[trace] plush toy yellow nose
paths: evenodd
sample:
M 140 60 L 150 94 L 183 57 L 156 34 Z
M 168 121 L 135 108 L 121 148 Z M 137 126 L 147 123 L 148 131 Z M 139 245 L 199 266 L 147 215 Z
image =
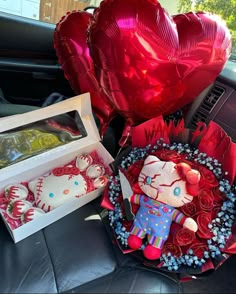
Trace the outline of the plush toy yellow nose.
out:
M 62 192 L 67 195 L 68 193 L 69 195 L 70 190 L 68 189 L 66 189 Z

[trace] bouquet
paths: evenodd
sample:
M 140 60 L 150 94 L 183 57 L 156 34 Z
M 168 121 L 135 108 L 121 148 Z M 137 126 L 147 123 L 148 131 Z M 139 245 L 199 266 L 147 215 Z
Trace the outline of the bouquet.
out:
M 133 224 L 133 220 L 128 220 L 122 195 L 121 179 L 118 173 L 110 177 L 108 185 L 103 197 L 102 206 L 109 210 L 109 222 L 114 231 L 114 235 L 118 245 L 124 253 L 132 254 L 142 259 L 145 265 L 176 273 L 196 275 L 217 268 L 232 254 L 236 252 L 235 245 L 235 212 L 236 190 L 235 186 L 236 162 L 236 144 L 232 142 L 223 129 L 213 122 L 206 126 L 200 122 L 195 132 L 185 128 L 183 119 L 176 125 L 170 121 L 168 125 L 161 116 L 133 128 L 131 134 L 132 146 L 119 155 L 116 161 L 116 169 L 122 170 L 134 191 L 145 160 L 149 155 L 157 156 L 160 160 L 176 164 L 185 163 L 200 174 L 200 180 L 198 184 L 198 192 L 191 202 L 182 205 L 179 209 L 181 213 L 195 221 L 198 228 L 196 232 L 192 231 L 178 223 L 173 222 L 170 227 L 169 235 L 165 242 L 161 252 L 160 258 L 152 260 L 146 258 L 142 253 L 147 243 L 144 238 L 143 244 L 137 251 L 130 248 L 128 241 Z M 132 212 L 135 216 L 140 205 L 130 203 Z

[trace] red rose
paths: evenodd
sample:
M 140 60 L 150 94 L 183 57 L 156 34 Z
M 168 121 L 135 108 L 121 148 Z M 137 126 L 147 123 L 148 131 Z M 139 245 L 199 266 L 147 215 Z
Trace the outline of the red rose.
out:
M 181 209 L 181 210 L 185 215 L 189 217 L 193 217 L 197 212 L 197 207 L 195 203 L 193 202 L 192 202 L 185 204 Z
M 180 247 L 180 246 L 177 245 L 170 242 L 166 242 L 162 250 L 162 253 L 167 255 L 170 252 L 173 256 L 178 257 L 182 255 L 182 251 Z
M 205 212 L 201 212 L 198 216 L 196 222 L 197 220 L 198 228 L 197 235 L 201 238 L 208 239 L 212 237 L 213 237 L 213 235 L 209 228 L 208 227 L 208 226 L 211 222 L 212 218 L 210 213 Z
M 158 150 L 153 154 L 162 160 L 163 161 L 174 161 L 172 162 L 177 163 L 181 158 L 180 154 L 177 152 L 173 150 Z
M 212 171 L 211 171 L 207 168 L 203 166 L 199 166 L 199 168 L 198 169 L 201 175 L 199 186 L 200 186 L 200 189 L 207 189 L 213 187 L 218 186 L 218 183 L 219 184 L 217 179 L 213 173 Z
M 179 224 L 175 222 L 172 222 L 170 229 L 169 235 L 167 240 L 165 241 L 168 242 L 173 243 L 173 239 L 177 232 L 178 231 L 183 227 Z
M 208 250 L 208 248 L 207 244 L 202 242 L 198 242 L 198 243 L 193 244 L 189 247 L 189 251 L 191 249 L 193 250 L 193 254 L 197 256 L 199 258 L 203 258 L 204 256 L 204 252 Z
M 213 210 L 212 208 L 211 213 L 212 219 L 216 218 L 218 213 L 220 210 L 221 209 L 221 205 L 216 204 L 215 206 L 214 204 Z
M 131 228 L 133 224 L 133 221 L 124 220 L 122 223 L 123 225 L 126 229 L 126 231 L 130 232 Z
M 191 244 L 195 238 L 195 233 L 187 228 L 184 227 L 177 231 L 173 239 L 174 244 L 181 246 L 185 246 Z
M 220 205 L 222 205 L 222 204 L 226 199 L 226 197 L 224 193 L 220 191 L 218 185 L 217 187 L 213 187 L 212 189 L 212 193 L 214 198 L 214 202 Z
M 200 209 L 204 211 L 208 211 L 212 209 L 213 207 L 214 200 L 213 197 L 211 190 L 201 190 L 201 191 L 198 197 L 199 207 Z
M 129 166 L 125 173 L 125 174 L 131 185 L 133 185 L 137 180 L 143 166 L 143 164 L 144 160 L 138 160 L 138 161 Z
M 182 158 L 181 162 L 188 164 L 192 169 L 198 169 L 195 167 L 197 167 L 195 162 L 187 160 L 188 159 Z
M 198 198 L 199 197 L 194 197 L 191 203 L 193 203 L 196 207 L 196 214 L 194 215 L 197 215 L 200 211 L 199 203 Z

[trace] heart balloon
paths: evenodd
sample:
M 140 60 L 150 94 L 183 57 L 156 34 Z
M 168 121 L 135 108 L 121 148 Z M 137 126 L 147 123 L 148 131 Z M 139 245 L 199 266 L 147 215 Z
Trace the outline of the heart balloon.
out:
M 171 17 L 156 0 L 104 0 L 90 19 L 88 31 L 88 44 L 95 68 L 96 75 L 101 86 L 114 107 L 126 120 L 129 125 L 136 124 L 159 115 L 165 115 L 170 114 L 192 101 L 208 86 L 214 81 L 223 68 L 230 55 L 231 49 L 231 35 L 225 24 L 219 17 L 205 13 L 188 13 Z
M 84 11 L 74 11 L 64 16 L 56 26 L 54 33 L 54 45 L 58 59 L 62 66 L 65 76 L 69 81 L 72 88 L 76 94 L 90 92 L 92 107 L 100 122 L 100 134 L 103 136 L 109 123 L 115 114 L 114 108 L 100 86 L 95 76 L 93 62 L 90 56 L 88 46 L 86 41 L 87 39 L 87 28 L 91 14 Z

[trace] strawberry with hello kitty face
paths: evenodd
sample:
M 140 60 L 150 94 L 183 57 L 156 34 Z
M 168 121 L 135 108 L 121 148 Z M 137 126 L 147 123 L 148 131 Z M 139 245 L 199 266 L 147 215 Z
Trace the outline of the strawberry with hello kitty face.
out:
M 138 249 L 142 246 L 143 238 L 147 238 L 148 244 L 143 251 L 145 257 L 149 259 L 158 259 L 161 254 L 161 250 L 168 237 L 171 224 L 173 221 L 182 225 L 195 232 L 197 231 L 198 227 L 195 221 L 191 218 L 186 216 L 176 208 L 180 207 L 192 201 L 194 196 L 198 195 L 198 185 L 200 178 L 200 174 L 197 170 L 193 170 L 188 164 L 184 163 L 176 164 L 170 161 L 166 162 L 161 160 L 155 156 L 149 155 L 146 159 L 138 178 L 138 184 L 139 194 L 133 194 L 130 201 L 139 205 L 128 240 L 129 247 L 133 249 Z
M 93 163 L 93 159 L 91 155 L 87 154 L 80 154 L 76 159 L 75 166 L 69 165 L 63 167 L 55 168 L 49 175 L 44 177 L 40 177 L 30 182 L 29 183 L 29 189 L 33 192 L 35 200 L 36 206 L 42 209 L 47 212 L 60 206 L 66 202 L 73 199 L 78 198 L 87 193 L 90 189 L 89 185 L 92 183 L 93 188 L 97 188 L 105 186 L 107 182 L 107 178 L 105 175 L 105 169 L 102 165 L 97 163 Z

